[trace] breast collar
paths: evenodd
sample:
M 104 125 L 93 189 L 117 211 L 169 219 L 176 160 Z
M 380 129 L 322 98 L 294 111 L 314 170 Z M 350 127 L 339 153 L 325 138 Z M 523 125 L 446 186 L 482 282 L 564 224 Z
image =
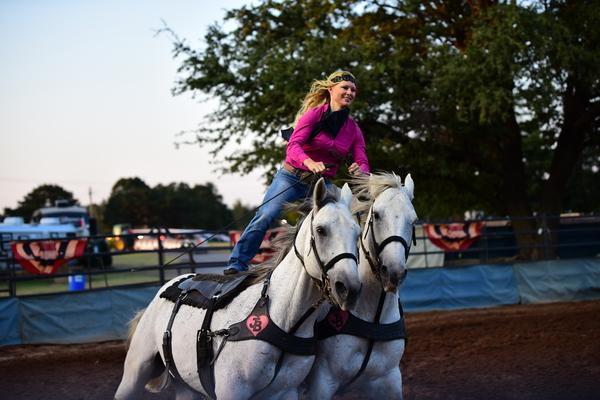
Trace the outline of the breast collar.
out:
M 316 337 L 307 338 L 299 337 L 294 335 L 304 322 L 320 305 L 323 301 L 323 297 L 307 310 L 291 329 L 287 332 L 280 328 L 272 319 L 269 313 L 269 297 L 267 293 L 270 280 L 270 274 L 264 281 L 261 295 L 249 316 L 245 320 L 232 324 L 228 329 L 227 341 L 260 340 L 265 341 L 277 347 L 284 352 L 307 356 L 316 354 Z

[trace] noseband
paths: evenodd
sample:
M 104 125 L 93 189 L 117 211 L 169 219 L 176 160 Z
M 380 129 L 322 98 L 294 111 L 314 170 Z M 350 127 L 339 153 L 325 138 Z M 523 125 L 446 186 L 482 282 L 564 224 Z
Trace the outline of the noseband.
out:
M 382 282 L 381 272 L 385 266 L 381 260 L 380 255 L 385 247 L 392 242 L 399 242 L 403 245 L 405 252 L 405 259 L 408 259 L 411 247 L 403 237 L 395 235 L 390 236 L 386 238 L 379 244 L 375 238 L 373 218 L 373 204 L 369 210 L 367 225 L 367 229 L 365 233 L 365 236 L 370 233 L 372 241 L 375 247 L 374 261 L 370 253 L 365 247 L 362 234 L 360 237 L 360 244 L 374 275 L 378 277 L 379 281 Z M 413 223 L 412 230 L 412 244 L 416 245 L 415 227 Z M 406 269 L 403 279 L 406 275 Z
M 315 278 L 310 275 L 306 269 L 304 259 L 297 249 L 296 242 L 296 236 L 294 239 L 294 250 L 296 255 L 300 261 L 308 275 L 309 275 L 324 296 L 326 296 L 333 304 L 333 300 L 331 296 L 331 284 L 328 275 L 328 271 L 339 261 L 346 258 L 354 260 L 354 262 L 358 264 L 358 260 L 355 254 L 349 252 L 338 254 L 326 263 L 324 263 L 319 255 L 316 244 L 313 227 L 314 211 L 311 213 L 310 230 L 311 235 L 310 242 L 311 249 L 314 253 L 321 271 L 321 280 Z M 299 230 L 296 233 L 297 236 Z

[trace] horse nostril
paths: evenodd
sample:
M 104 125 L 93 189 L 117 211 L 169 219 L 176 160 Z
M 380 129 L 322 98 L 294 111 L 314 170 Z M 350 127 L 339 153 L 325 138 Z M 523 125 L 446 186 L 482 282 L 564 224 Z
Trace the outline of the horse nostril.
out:
M 335 289 L 339 296 L 343 298 L 345 298 L 347 293 L 347 289 L 345 285 L 342 282 L 338 281 L 335 284 Z
M 358 299 L 361 289 L 360 287 L 358 290 L 350 290 L 347 297 L 347 304 L 349 307 L 353 307 Z
M 399 281 L 399 279 L 398 274 L 394 273 L 393 273 L 389 275 L 389 280 L 392 285 L 397 286 Z

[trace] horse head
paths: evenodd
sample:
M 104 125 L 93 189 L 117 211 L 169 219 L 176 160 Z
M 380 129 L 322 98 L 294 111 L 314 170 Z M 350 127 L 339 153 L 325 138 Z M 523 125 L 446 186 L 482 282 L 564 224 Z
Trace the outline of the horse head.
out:
M 312 198 L 312 210 L 303 223 L 304 238 L 303 257 L 306 271 L 313 279 L 317 280 L 318 285 L 331 302 L 346 310 L 354 306 L 361 288 L 358 272 L 357 259 L 358 254 L 357 245 L 360 229 L 351 212 L 352 192 L 347 184 L 337 193 L 329 193 L 322 177 L 315 186 Z
M 397 291 L 398 287 L 403 281 L 407 274 L 406 263 L 411 245 L 414 240 L 414 225 L 417 215 L 412 203 L 414 196 L 414 183 L 410 174 L 407 175 L 403 186 L 400 178 L 394 174 L 383 173 L 381 174 L 373 174 L 368 177 L 357 179 L 358 194 L 368 199 L 364 202 L 359 202 L 358 210 L 366 211 L 361 237 L 361 244 L 364 255 L 370 266 L 370 270 L 381 283 L 385 291 L 392 293 Z

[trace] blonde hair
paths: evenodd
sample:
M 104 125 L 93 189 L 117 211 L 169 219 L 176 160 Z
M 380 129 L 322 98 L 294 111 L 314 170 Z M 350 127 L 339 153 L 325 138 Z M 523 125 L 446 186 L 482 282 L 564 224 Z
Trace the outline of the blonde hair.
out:
M 295 126 L 302 115 L 310 109 L 329 102 L 330 98 L 328 89 L 341 82 L 339 80 L 335 83 L 334 79 L 338 78 L 338 79 L 345 75 L 348 75 L 355 79 L 354 75 L 347 71 L 339 70 L 329 75 L 325 80 L 314 80 L 309 91 L 306 95 L 299 110 L 296 115 L 294 125 Z

